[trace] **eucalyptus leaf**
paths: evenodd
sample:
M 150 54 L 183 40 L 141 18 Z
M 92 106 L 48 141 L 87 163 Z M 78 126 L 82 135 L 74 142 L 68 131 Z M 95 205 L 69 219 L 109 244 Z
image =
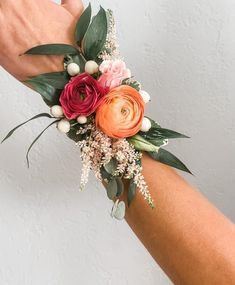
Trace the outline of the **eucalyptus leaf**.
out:
M 62 55 L 73 54 L 77 54 L 78 52 L 78 50 L 74 47 L 70 45 L 61 43 L 57 43 L 55 44 L 46 44 L 37 46 L 30 49 L 25 52 L 25 54 L 36 55 Z
M 80 17 L 77 23 L 76 28 L 75 35 L 75 39 L 79 47 L 80 46 L 81 48 L 81 44 L 85 34 L 86 34 L 88 28 L 91 20 L 91 5 L 89 2 L 89 6 L 85 9 L 83 13 Z
M 42 74 L 32 77 L 30 77 L 30 80 L 34 80 L 32 81 L 37 82 L 44 84 L 48 84 L 52 86 L 57 89 L 64 89 L 65 85 L 69 82 L 70 78 L 70 77 L 66 71 L 61 71 L 59 72 L 46 73 Z
M 118 220 L 123 220 L 125 216 L 126 208 L 125 203 L 122 201 L 118 202 L 115 206 L 115 209 L 113 209 L 112 214 L 112 216 Z
M 117 197 L 119 197 L 123 194 L 124 190 L 124 184 L 122 180 L 122 178 L 118 177 L 114 178 L 116 179 L 117 187 L 117 191 L 118 189 L 116 196 Z
M 51 107 L 51 106 L 59 104 L 59 100 L 62 90 L 63 89 L 57 89 L 49 84 L 40 82 L 32 78 L 25 81 L 23 82 L 29 84 L 34 90 L 40 94 L 47 105 Z
M 85 57 L 88 60 L 95 60 L 99 54 L 102 50 L 105 44 L 107 36 L 108 28 L 107 16 L 105 11 L 101 6 L 100 9 L 97 15 L 93 17 L 92 21 L 84 37 L 83 42 L 83 49 Z
M 26 158 L 28 169 L 30 165 L 29 160 L 29 154 L 31 150 L 34 145 L 39 139 L 48 128 L 56 123 L 60 121 L 61 120 L 56 120 L 54 121 L 45 128 L 35 139 L 29 147 L 26 155 Z
M 186 165 L 182 162 L 175 156 L 168 151 L 164 149 L 160 148 L 158 152 L 148 152 L 148 153 L 153 159 L 162 163 L 170 166 L 175 168 L 186 172 L 192 174 L 190 170 L 186 167 Z
M 104 166 L 105 170 L 110 174 L 113 175 L 117 168 L 117 160 L 113 158 L 105 165 Z
M 103 166 L 102 166 L 100 170 L 101 176 L 103 180 L 107 180 L 109 181 L 114 177 L 109 173 L 107 172 Z
M 152 152 L 157 152 L 159 149 L 160 148 L 156 146 L 151 143 L 143 138 L 143 137 L 139 135 L 135 135 L 135 136 L 128 138 L 129 143 L 133 144 L 136 150 Z
M 43 113 L 39 114 L 33 117 L 17 126 L 9 132 L 5 138 L 3 139 L 1 143 L 2 143 L 12 136 L 15 131 L 24 125 L 33 120 L 44 117 L 50 118 L 54 118 L 49 114 L 47 113 Z
M 137 186 L 134 182 L 135 181 L 131 180 L 130 185 L 128 191 L 128 197 L 127 195 L 128 202 L 128 206 L 130 206 L 136 194 Z
M 114 177 L 113 179 L 108 182 L 110 183 L 105 184 L 106 189 L 107 191 L 107 195 L 110 200 L 113 200 L 116 196 L 118 191 L 116 179 Z

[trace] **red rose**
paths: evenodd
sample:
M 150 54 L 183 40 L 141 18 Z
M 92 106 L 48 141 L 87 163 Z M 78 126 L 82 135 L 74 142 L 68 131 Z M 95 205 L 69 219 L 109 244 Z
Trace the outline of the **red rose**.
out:
M 72 78 L 70 82 L 66 85 L 61 95 L 60 100 L 61 105 L 64 113 L 67 119 L 75 119 L 79 116 L 88 116 L 95 112 L 96 109 L 100 100 L 108 91 L 108 89 L 101 86 L 97 80 L 96 80 L 90 75 L 86 73 L 81 74 Z

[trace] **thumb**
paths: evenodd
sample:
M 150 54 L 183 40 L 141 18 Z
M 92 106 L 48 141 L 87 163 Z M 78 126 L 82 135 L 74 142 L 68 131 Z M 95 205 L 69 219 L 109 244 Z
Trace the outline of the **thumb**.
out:
M 83 5 L 82 0 L 62 0 L 61 2 L 61 6 L 62 6 L 71 14 L 77 18 L 79 18 L 82 13 L 84 8 Z

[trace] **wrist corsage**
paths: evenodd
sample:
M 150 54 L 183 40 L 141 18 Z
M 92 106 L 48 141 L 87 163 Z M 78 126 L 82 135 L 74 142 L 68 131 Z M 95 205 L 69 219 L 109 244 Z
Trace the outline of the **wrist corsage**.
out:
M 36 46 L 25 52 L 23 56 L 32 55 L 64 55 L 64 71 L 55 72 L 38 75 L 30 78 L 25 82 L 41 95 L 46 104 L 50 107 L 50 113 L 41 113 L 16 127 L 10 131 L 3 141 L 9 138 L 18 128 L 31 121 L 42 117 L 46 117 L 53 120 L 38 136 L 29 147 L 26 157 L 29 167 L 29 153 L 35 143 L 50 126 L 56 125 L 58 129 L 76 143 L 81 152 L 82 166 L 80 189 L 83 190 L 88 181 L 89 171 L 93 170 L 97 179 L 104 183 L 108 197 L 115 202 L 111 212 L 112 217 L 123 219 L 125 215 L 126 204 L 120 199 L 124 191 L 123 180 L 129 180 L 127 192 L 128 206 L 130 206 L 138 189 L 150 206 L 154 209 L 154 203 L 142 173 L 141 160 L 142 152 L 145 152 L 155 160 L 190 173 L 186 166 L 172 154 L 163 148 L 167 144 L 169 139 L 188 138 L 184 135 L 162 127 L 153 120 L 145 115 L 145 106 L 150 100 L 150 95 L 142 89 L 141 84 L 135 80 L 119 53 L 116 36 L 115 25 L 112 10 L 106 11 L 101 7 L 97 15 L 92 17 L 91 4 L 84 11 L 76 26 L 74 46 L 59 43 Z

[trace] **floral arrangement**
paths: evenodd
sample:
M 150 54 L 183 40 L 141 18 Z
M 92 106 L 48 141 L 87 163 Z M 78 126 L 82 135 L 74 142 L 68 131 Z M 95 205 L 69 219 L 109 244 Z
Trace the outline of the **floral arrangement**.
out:
M 141 84 L 132 77 L 131 73 L 119 53 L 117 42 L 114 18 L 111 10 L 106 11 L 101 7 L 96 16 L 92 17 L 91 4 L 84 11 L 76 26 L 74 46 L 63 44 L 47 44 L 34 47 L 20 56 L 35 55 L 64 55 L 64 71 L 48 73 L 32 77 L 25 82 L 41 95 L 46 104 L 50 107 L 50 113 L 42 113 L 21 124 L 10 131 L 3 141 L 7 139 L 20 127 L 30 121 L 43 117 L 54 119 L 38 136 L 29 147 L 26 158 L 29 167 L 29 153 L 35 143 L 50 126 L 57 125 L 58 130 L 65 134 L 74 141 L 81 151 L 82 169 L 80 188 L 83 189 L 88 181 L 89 171 L 93 170 L 96 178 L 104 183 L 109 199 L 115 201 L 111 214 L 113 218 L 123 219 L 125 215 L 125 203 L 120 200 L 124 190 L 123 180 L 129 180 L 128 199 L 128 206 L 130 206 L 138 189 L 151 208 L 155 207 L 147 185 L 142 174 L 141 159 L 143 151 L 149 154 L 153 159 L 190 173 L 187 167 L 171 153 L 162 148 L 167 144 L 169 139 L 182 138 L 187 138 L 187 136 L 171 130 L 163 128 L 157 123 L 145 115 L 145 106 L 150 100 L 150 95 L 141 88 Z

